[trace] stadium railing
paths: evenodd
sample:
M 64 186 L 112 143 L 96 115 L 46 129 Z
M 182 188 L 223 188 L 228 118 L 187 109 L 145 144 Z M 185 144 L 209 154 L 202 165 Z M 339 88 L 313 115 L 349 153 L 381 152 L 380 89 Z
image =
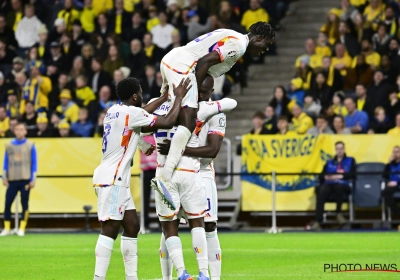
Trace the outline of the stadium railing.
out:
M 374 223 L 378 223 L 382 224 L 387 223 L 392 223 L 399 222 L 391 220 L 391 212 L 389 207 L 388 211 L 388 215 L 386 215 L 385 204 L 380 192 L 385 188 L 386 185 L 382 177 L 384 164 L 380 163 L 359 163 L 357 166 L 357 170 L 365 170 L 364 166 L 369 165 L 373 166 L 371 170 L 376 170 L 376 166 L 380 164 L 382 171 L 357 171 L 355 175 L 357 178 L 350 183 L 351 191 L 347 202 L 349 205 L 349 224 Z M 318 177 L 321 173 L 303 173 L 279 172 L 271 171 L 273 172 L 261 173 L 248 173 L 244 172 L 216 173 L 216 176 L 271 176 L 271 199 L 272 203 L 271 216 L 271 227 L 268 231 L 272 233 L 278 232 L 277 223 L 277 218 L 280 214 L 276 209 L 276 184 L 278 176 L 313 176 Z M 355 220 L 355 207 L 360 210 L 363 209 L 373 209 L 377 207 L 381 207 L 381 219 L 365 219 Z M 396 199 L 400 200 L 400 190 L 395 195 Z M 307 213 L 302 212 L 298 212 L 298 215 L 307 215 Z M 373 194 L 376 197 L 371 197 L 371 189 Z M 400 172 L 389 173 L 392 174 L 400 174 Z M 308 214 L 314 214 L 314 212 L 308 212 Z M 324 222 L 326 222 L 326 215 L 324 218 Z

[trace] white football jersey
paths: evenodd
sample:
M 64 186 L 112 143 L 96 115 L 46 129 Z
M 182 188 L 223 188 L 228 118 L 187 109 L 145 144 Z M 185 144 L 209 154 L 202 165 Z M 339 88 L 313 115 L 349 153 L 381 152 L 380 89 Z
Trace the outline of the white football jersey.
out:
M 208 145 L 207 144 L 207 139 L 208 135 L 212 134 L 216 134 L 221 136 L 223 137 L 225 136 L 226 122 L 226 116 L 223 112 L 219 114 L 213 116 L 205 122 L 199 134 L 199 137 L 200 147 Z M 209 158 L 201 158 L 200 160 L 201 166 L 201 170 L 213 170 L 212 163 L 213 159 Z
M 210 118 L 215 115 L 221 115 L 226 116 L 223 114 L 218 114 L 221 109 L 218 101 L 214 102 L 200 102 L 198 111 L 197 115 L 197 119 L 196 128 L 191 137 L 187 145 L 189 147 L 197 147 L 201 146 L 199 140 L 199 134 L 202 130 L 207 120 L 212 120 Z M 199 170 L 200 168 L 200 164 L 199 159 L 191 157 L 186 156 L 182 156 L 180 161 L 176 167 L 180 169 Z M 155 140 L 157 145 L 161 144 L 165 139 L 171 140 L 177 128 L 175 127 L 169 130 L 162 129 L 158 129 L 154 134 Z M 154 115 L 166 115 L 172 107 L 171 101 L 166 101 L 161 105 L 154 111 Z M 164 166 L 166 157 L 158 153 L 157 160 L 158 166 Z M 225 133 L 225 128 L 222 132 L 221 128 L 218 129 L 214 124 L 217 120 L 211 122 L 213 130 L 215 127 L 215 133 Z M 151 99 L 149 103 L 154 101 L 156 99 Z M 207 128 L 206 128 L 207 132 L 212 130 Z M 220 122 L 223 124 L 223 121 Z M 206 142 L 206 136 L 205 139 Z
M 229 71 L 232 67 L 245 53 L 249 42 L 248 36 L 229 29 L 219 29 L 203 35 L 190 42 L 185 46 L 173 49 L 162 59 L 162 63 L 179 74 L 187 74 L 194 68 L 198 60 L 202 57 L 213 51 L 217 51 L 221 62 L 209 68 L 208 73 L 215 78 Z
M 155 123 L 157 116 L 150 114 L 141 108 L 117 104 L 109 108 L 104 119 L 103 147 L 102 145 L 103 156 L 101 163 L 94 171 L 93 182 L 94 186 L 105 186 L 116 185 L 129 188 L 130 184 L 131 173 L 130 169 L 132 160 L 139 142 L 141 128 L 151 126 Z
M 187 170 L 193 170 L 197 171 L 200 170 L 200 159 L 186 156 L 182 156 L 176 168 Z M 164 140 L 171 140 L 176 131 L 177 127 L 175 126 L 171 129 L 157 129 L 154 133 L 155 140 L 157 145 L 164 142 Z M 168 100 L 161 105 L 155 110 L 153 114 L 159 116 L 163 116 L 167 114 L 173 106 L 172 100 Z M 188 142 L 187 146 L 192 147 L 199 147 L 199 141 L 197 135 L 192 134 L 192 135 Z M 157 163 L 159 167 L 163 167 L 166 160 L 166 156 L 162 155 L 159 152 L 157 155 Z M 152 102 L 157 99 L 153 99 L 148 102 L 150 103 Z

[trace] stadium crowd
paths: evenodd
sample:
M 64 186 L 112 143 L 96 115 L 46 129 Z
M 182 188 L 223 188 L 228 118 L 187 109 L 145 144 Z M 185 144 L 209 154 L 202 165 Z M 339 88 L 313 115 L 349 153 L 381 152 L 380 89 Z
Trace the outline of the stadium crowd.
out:
M 0 137 L 13 137 L 13 131 L 17 122 L 26 122 L 28 129 L 28 137 L 86 137 L 102 135 L 104 113 L 109 107 L 118 102 L 115 87 L 118 82 L 126 77 L 135 77 L 141 81 L 143 92 L 144 102 L 159 96 L 162 78 L 158 68 L 162 58 L 170 49 L 183 45 L 201 35 L 219 28 L 229 28 L 243 33 L 256 21 L 273 21 L 275 26 L 279 28 L 279 19 L 283 17 L 288 0 L 265 1 L 255 0 L 248 1 L 234 0 L 203 1 L 193 0 L 69 0 L 60 1 L 39 0 L 1 0 L 0 5 Z M 216 80 L 214 98 L 217 99 L 229 94 L 231 85 L 238 83 L 242 86 L 246 87 L 246 70 L 249 64 L 255 62 L 252 58 L 244 57 L 230 72 Z
M 288 87 L 278 85 L 274 90 L 273 97 L 264 112 L 257 112 L 253 118 L 253 130 L 249 133 L 258 134 L 360 134 L 358 133 L 400 135 L 400 0 L 338 0 L 338 7 L 333 8 L 328 12 L 326 22 L 321 28 L 315 39 L 309 37 L 305 42 L 305 53 L 297 58 L 295 65 L 296 72 Z

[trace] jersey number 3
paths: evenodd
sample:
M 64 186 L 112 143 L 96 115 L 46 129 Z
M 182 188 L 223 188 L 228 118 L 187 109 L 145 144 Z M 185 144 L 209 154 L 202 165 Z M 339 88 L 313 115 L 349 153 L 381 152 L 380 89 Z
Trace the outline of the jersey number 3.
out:
M 111 125 L 110 124 L 106 124 L 104 127 L 103 137 L 102 146 L 102 152 L 105 153 L 107 149 L 107 141 L 108 143 L 107 138 L 110 133 L 111 127 Z

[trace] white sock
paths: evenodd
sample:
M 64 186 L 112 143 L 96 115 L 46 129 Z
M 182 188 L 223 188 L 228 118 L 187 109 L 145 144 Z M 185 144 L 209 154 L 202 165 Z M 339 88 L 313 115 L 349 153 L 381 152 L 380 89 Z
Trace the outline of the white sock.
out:
M 126 280 L 138 280 L 137 273 L 138 260 L 137 249 L 137 238 L 133 238 L 122 236 L 121 239 L 121 251 L 123 258 L 125 269 Z
M 203 273 L 204 275 L 208 277 L 208 254 L 206 236 L 204 228 L 200 227 L 196 227 L 198 228 L 194 228 L 191 230 L 192 240 L 192 245 L 196 254 L 196 258 L 198 265 L 199 271 Z
M 178 127 L 171 141 L 170 149 L 163 169 L 162 168 L 161 174 L 162 178 L 167 179 L 165 180 L 170 180 L 175 169 L 182 155 L 189 140 L 191 136 L 191 132 L 187 128 L 183 126 L 178 126 Z
M 221 267 L 222 263 L 221 258 L 221 252 L 220 243 L 218 237 L 216 229 L 215 231 L 211 232 L 206 232 L 207 245 L 208 251 L 208 258 L 211 277 L 214 280 L 220 280 L 221 274 Z
M 165 242 L 169 255 L 169 257 L 171 260 L 176 269 L 178 277 L 180 277 L 185 269 L 184 261 L 183 257 L 182 244 L 180 238 L 176 236 L 173 236 L 168 238 Z
M 200 110 L 197 117 L 200 121 L 204 122 L 205 120 L 211 116 L 224 112 L 228 112 L 235 108 L 237 105 L 237 101 L 233 99 L 229 98 L 224 98 L 224 99 L 217 101 L 207 103 L 207 110 Z
M 108 268 L 109 265 L 112 252 L 114 243 L 114 239 L 111 238 L 100 234 L 96 245 L 95 252 L 96 257 L 95 274 L 94 279 L 100 279 L 98 280 L 105 279 L 105 278 Z
M 162 233 L 160 241 L 160 261 L 163 279 L 164 280 L 172 280 L 172 268 L 173 268 L 171 259 L 170 259 L 167 247 L 166 248 L 165 237 L 163 233 Z

